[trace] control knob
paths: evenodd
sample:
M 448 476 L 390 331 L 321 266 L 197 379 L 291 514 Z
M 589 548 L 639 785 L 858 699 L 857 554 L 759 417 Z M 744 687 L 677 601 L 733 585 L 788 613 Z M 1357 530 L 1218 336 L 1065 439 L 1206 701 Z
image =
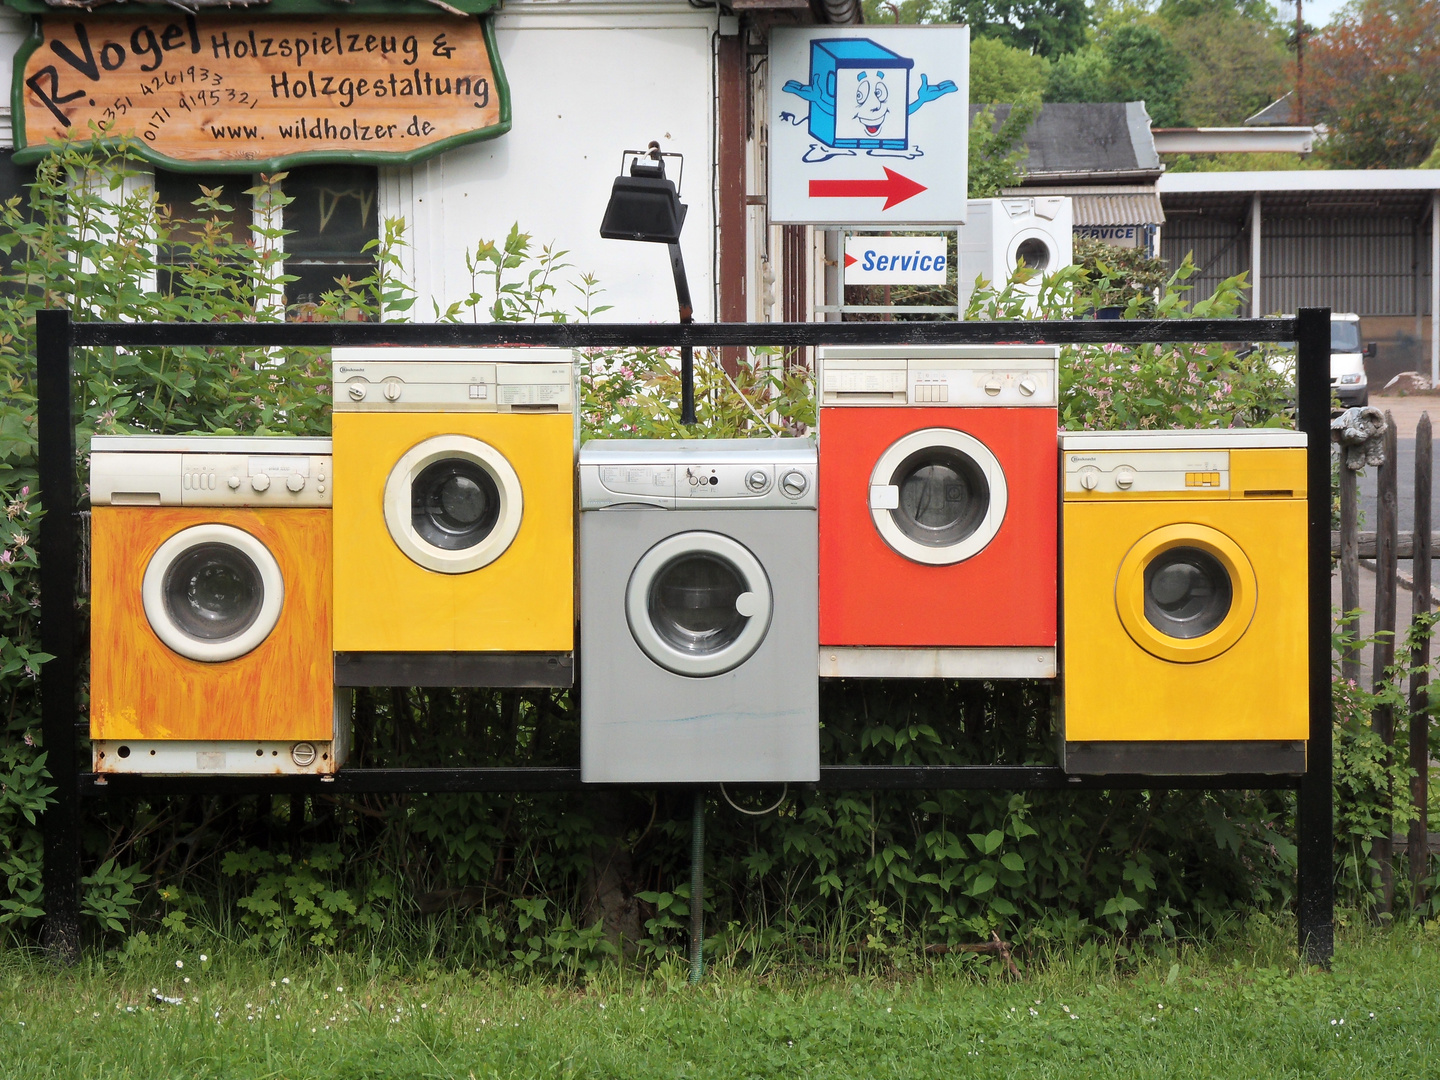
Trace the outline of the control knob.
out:
M 1100 475 L 1098 468 L 1092 466 L 1088 466 L 1079 471 L 1079 482 L 1082 489 L 1088 491 L 1092 491 L 1096 489 L 1099 483 Z
M 298 493 L 304 489 L 306 482 L 305 477 L 298 473 L 292 473 L 287 477 L 286 484 L 287 490 L 293 493 Z
M 983 388 L 986 394 L 990 396 L 995 396 L 999 395 L 1002 389 L 1002 383 L 997 377 L 991 377 L 983 384 Z
M 782 490 L 788 497 L 798 498 L 807 491 L 809 482 L 806 476 L 801 472 L 793 470 L 785 474 L 781 481 Z
M 251 477 L 251 486 L 257 492 L 263 492 L 267 490 L 270 485 L 270 478 L 268 474 L 261 473 Z
M 241 485 L 241 480 L 239 476 L 235 475 L 231 475 L 227 480 L 227 486 L 232 490 L 238 489 Z
M 1115 482 L 1117 487 L 1123 490 L 1128 490 L 1134 484 L 1136 477 L 1135 471 L 1131 468 L 1122 466 L 1116 470 L 1115 477 Z
M 752 491 L 761 492 L 765 490 L 769 483 L 769 477 L 764 471 L 756 470 L 749 473 L 746 478 L 746 484 Z
M 402 392 L 402 384 L 397 380 L 387 380 L 384 384 L 383 393 L 386 400 L 390 402 L 394 402 L 400 399 Z
M 364 400 L 367 394 L 367 387 L 364 381 L 360 380 L 349 382 L 347 388 L 348 395 L 352 401 L 359 402 Z
M 1021 395 L 1027 397 L 1033 396 L 1039 387 L 1033 378 L 1027 376 L 1021 379 L 1018 384 L 1018 389 Z

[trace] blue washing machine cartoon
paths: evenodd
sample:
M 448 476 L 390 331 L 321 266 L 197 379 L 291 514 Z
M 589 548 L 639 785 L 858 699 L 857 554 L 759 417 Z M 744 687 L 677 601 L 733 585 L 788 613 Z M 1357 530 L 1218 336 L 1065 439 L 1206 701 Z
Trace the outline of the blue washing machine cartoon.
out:
M 951 79 L 932 85 L 927 75 L 922 73 L 912 101 L 910 85 L 915 62 L 867 38 L 820 39 L 811 42 L 809 85 L 790 79 L 782 89 L 808 102 L 808 132 L 816 140 L 803 159 L 809 163 L 864 150 L 873 155 L 918 157 L 924 152 L 909 139 L 909 116 L 930 101 L 958 90 Z M 781 118 L 798 125 L 807 119 L 785 112 Z

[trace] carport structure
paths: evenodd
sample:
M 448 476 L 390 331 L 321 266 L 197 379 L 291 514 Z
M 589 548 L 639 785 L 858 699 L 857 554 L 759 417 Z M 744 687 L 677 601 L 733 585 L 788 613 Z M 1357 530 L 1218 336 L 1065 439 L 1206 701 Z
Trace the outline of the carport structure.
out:
M 1190 280 L 1196 297 L 1208 295 L 1223 279 L 1249 270 L 1252 286 L 1250 314 L 1297 311 L 1300 306 L 1324 306 L 1362 316 L 1365 338 L 1379 343 L 1378 357 L 1368 363 L 1372 386 L 1382 385 L 1401 370 L 1421 370 L 1440 382 L 1440 280 L 1434 271 L 1440 256 L 1440 170 L 1281 171 L 1182 173 L 1162 175 L 1157 185 L 1166 217 L 1160 252 L 1174 267 L 1191 251 L 1200 273 Z

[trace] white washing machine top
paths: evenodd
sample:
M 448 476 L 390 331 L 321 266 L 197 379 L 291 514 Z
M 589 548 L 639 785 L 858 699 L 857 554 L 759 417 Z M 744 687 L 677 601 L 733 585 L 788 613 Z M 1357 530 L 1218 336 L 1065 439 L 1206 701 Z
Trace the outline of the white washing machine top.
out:
M 1016 346 L 830 346 L 819 349 L 819 380 L 822 406 L 1057 407 L 1059 347 L 1042 345 Z
M 339 348 L 332 350 L 332 396 L 334 410 L 369 412 L 497 412 L 573 413 L 575 405 L 576 354 L 566 348 Z
M 1061 448 L 1068 451 L 1195 450 L 1306 448 L 1307 436 L 1304 432 L 1267 428 L 1243 429 L 1185 429 L 1062 433 Z
M 761 439 L 671 440 L 593 440 L 582 445 L 579 456 L 579 484 L 581 510 L 643 505 L 672 509 L 816 509 L 817 451 L 811 438 L 767 438 Z
M 332 444 L 330 438 L 298 437 L 123 435 L 91 438 L 90 502 L 94 506 L 252 506 L 327 507 L 331 506 Z

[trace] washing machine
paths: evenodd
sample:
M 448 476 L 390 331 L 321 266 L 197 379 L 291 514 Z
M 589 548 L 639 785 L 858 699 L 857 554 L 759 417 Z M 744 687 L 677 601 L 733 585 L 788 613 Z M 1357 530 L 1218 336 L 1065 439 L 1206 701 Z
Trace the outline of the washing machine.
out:
M 814 782 L 819 777 L 818 686 L 814 665 L 816 641 L 816 450 L 810 439 L 590 441 L 579 456 L 582 650 L 581 739 L 582 780 L 613 783 Z
M 957 279 L 962 310 L 969 302 L 978 276 L 997 288 L 1003 288 L 1023 260 L 1026 266 L 1041 272 L 1027 282 L 1016 286 L 1016 291 L 1026 298 L 1027 311 L 1032 309 L 1043 277 L 1073 263 L 1073 205 L 1070 197 L 1042 196 L 1026 197 L 1008 196 L 1000 198 L 968 200 L 966 221 L 957 234 Z
M 1062 441 L 1064 476 L 1063 531 L 1063 765 L 1071 773 L 1303 773 L 1308 729 L 1308 645 L 1306 436 L 1297 432 L 1252 429 L 1066 434 Z
M 574 676 L 574 458 L 577 440 L 574 354 L 566 349 L 376 349 L 337 349 L 332 352 L 336 483 L 335 636 L 337 682 L 347 686 L 570 686 Z
M 90 584 L 91 620 L 90 731 L 95 772 L 105 773 L 329 774 L 344 762 L 350 734 L 350 694 L 334 690 L 331 648 L 332 459 L 329 439 L 136 435 L 92 438 L 90 468 L 91 531 Z
M 1058 468 L 1057 461 L 1058 349 L 1052 346 L 827 347 L 819 350 L 820 675 L 830 677 L 1051 678 L 1056 673 Z

